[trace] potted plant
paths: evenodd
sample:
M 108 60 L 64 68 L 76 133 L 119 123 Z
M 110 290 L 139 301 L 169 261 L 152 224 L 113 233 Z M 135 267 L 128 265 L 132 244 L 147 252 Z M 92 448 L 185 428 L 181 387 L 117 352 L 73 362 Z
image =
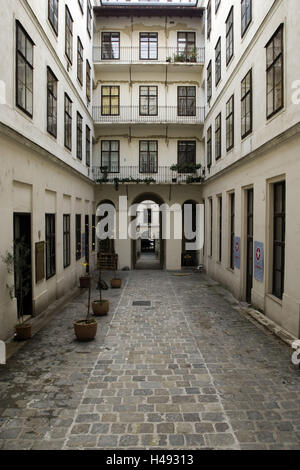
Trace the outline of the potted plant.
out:
M 31 338 L 32 331 L 32 327 L 31 323 L 27 323 L 24 318 L 24 303 L 26 295 L 30 292 L 31 286 L 31 273 L 28 261 L 30 254 L 30 249 L 24 240 L 24 237 L 19 240 L 14 242 L 13 248 L 13 252 L 7 252 L 6 255 L 1 257 L 2 261 L 6 265 L 7 271 L 9 275 L 14 275 L 14 282 L 12 285 L 6 284 L 12 299 L 17 298 L 18 322 L 16 326 L 16 340 L 26 340 Z
M 121 288 L 122 283 L 122 279 L 118 278 L 117 275 L 117 266 L 115 266 L 114 275 L 113 279 L 111 279 L 111 288 L 113 288 L 117 289 Z
M 99 296 L 99 300 L 96 300 L 92 302 L 92 306 L 93 312 L 95 316 L 103 316 L 108 314 L 109 310 L 109 301 L 105 299 L 102 298 L 103 281 L 102 280 L 102 272 L 100 258 L 101 258 L 99 255 L 98 265 L 97 263 L 98 271 L 98 282 Z
M 78 340 L 81 341 L 90 341 L 94 339 L 96 335 L 97 331 L 97 325 L 98 327 L 97 321 L 90 316 L 90 312 L 91 290 L 91 284 L 90 282 L 88 289 L 88 297 L 87 314 L 85 319 L 83 320 L 76 321 L 74 324 L 74 328 L 75 334 Z

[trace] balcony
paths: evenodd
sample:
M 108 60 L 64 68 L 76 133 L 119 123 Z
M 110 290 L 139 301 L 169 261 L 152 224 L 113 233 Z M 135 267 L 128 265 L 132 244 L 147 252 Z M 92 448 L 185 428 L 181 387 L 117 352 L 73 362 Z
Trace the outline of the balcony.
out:
M 103 116 L 101 107 L 93 107 L 93 117 L 95 124 L 171 124 L 176 124 L 181 125 L 185 124 L 192 125 L 203 125 L 205 117 L 205 107 L 195 107 L 193 110 L 193 115 L 178 115 L 178 106 L 158 106 L 156 115 L 140 115 L 140 110 L 139 106 L 122 106 L 114 111 L 113 109 L 111 115 L 104 114 Z
M 196 47 L 190 50 L 181 50 L 176 47 L 161 47 L 150 49 L 146 54 L 141 51 L 140 47 L 123 47 L 117 48 L 115 46 L 109 49 L 107 47 L 97 46 L 93 46 L 93 58 L 94 64 L 142 64 L 179 64 L 204 65 L 205 59 L 205 48 Z
M 92 174 L 91 175 L 96 183 L 107 184 L 161 184 L 178 184 L 183 183 L 187 184 L 198 183 L 198 184 L 202 182 L 202 168 L 189 173 L 188 172 L 182 173 L 172 170 L 170 166 L 159 166 L 155 168 L 145 168 L 145 172 L 138 166 L 122 166 L 109 169 L 112 170 L 107 173 L 103 167 L 95 166 L 90 170 Z

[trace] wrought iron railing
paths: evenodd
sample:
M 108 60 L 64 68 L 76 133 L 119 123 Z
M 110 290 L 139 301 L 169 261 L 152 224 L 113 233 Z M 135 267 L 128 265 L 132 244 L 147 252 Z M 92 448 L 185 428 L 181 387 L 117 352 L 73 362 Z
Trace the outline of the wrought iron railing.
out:
M 93 48 L 93 57 L 94 63 L 108 63 L 112 62 L 123 63 L 139 63 L 149 62 L 158 63 L 179 63 L 204 64 L 205 60 L 205 48 L 199 47 L 190 48 L 178 47 L 158 47 L 150 43 L 150 45 L 138 47 L 120 47 L 112 43 L 111 45 L 95 46 Z
M 187 112 L 188 115 L 182 115 L 182 114 L 177 106 L 158 106 L 153 112 L 153 114 L 141 115 L 139 106 L 124 106 L 107 108 L 94 106 L 93 109 L 93 118 L 96 123 L 158 123 L 199 124 L 203 124 L 205 117 L 205 107 L 195 107 Z
M 146 184 L 183 183 L 202 183 L 202 170 L 198 169 L 193 172 L 181 172 L 173 171 L 170 166 L 159 166 L 150 168 L 135 166 L 125 166 L 115 167 L 113 166 L 107 169 L 107 167 L 95 166 L 90 169 L 92 176 L 95 182 L 102 183 L 142 183 Z

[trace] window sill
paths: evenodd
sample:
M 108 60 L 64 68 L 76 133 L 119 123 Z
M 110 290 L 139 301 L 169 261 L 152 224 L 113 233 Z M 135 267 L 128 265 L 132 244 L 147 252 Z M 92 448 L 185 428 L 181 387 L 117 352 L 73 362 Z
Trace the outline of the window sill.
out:
M 283 304 L 282 300 L 276 297 L 272 294 L 266 294 L 266 297 L 271 300 L 278 304 L 281 308 Z

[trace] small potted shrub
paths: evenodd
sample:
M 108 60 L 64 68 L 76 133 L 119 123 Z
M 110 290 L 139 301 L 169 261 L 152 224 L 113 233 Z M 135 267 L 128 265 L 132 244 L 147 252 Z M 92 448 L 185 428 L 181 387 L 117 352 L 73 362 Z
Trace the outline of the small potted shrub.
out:
M 98 265 L 98 282 L 99 296 L 99 300 L 96 300 L 92 302 L 92 306 L 93 312 L 95 316 L 103 316 L 108 314 L 109 310 L 109 301 L 105 299 L 102 299 L 102 291 L 103 287 L 102 272 L 100 260 L 100 256 L 99 258 Z
M 98 327 L 97 321 L 90 316 L 90 312 L 91 290 L 91 284 L 90 282 L 88 289 L 88 297 L 87 314 L 85 319 L 83 320 L 76 321 L 74 324 L 74 328 L 75 334 L 78 340 L 81 341 L 90 341 L 94 339 L 96 335 L 97 331 L 97 325 Z
M 7 271 L 9 275 L 14 275 L 15 282 L 11 285 L 7 284 L 6 286 L 12 299 L 17 298 L 18 314 L 18 323 L 16 326 L 16 340 L 27 340 L 31 338 L 32 330 L 32 324 L 24 321 L 24 300 L 26 296 L 30 291 L 31 287 L 31 273 L 28 261 L 28 257 L 30 256 L 30 250 L 28 246 L 23 239 L 14 242 L 13 248 L 13 252 L 7 252 L 6 255 L 1 257 L 2 261 L 6 265 Z
M 114 272 L 114 276 L 112 280 L 111 278 L 111 288 L 117 289 L 121 288 L 122 283 L 122 279 L 118 278 L 117 275 L 117 271 L 115 268 Z

